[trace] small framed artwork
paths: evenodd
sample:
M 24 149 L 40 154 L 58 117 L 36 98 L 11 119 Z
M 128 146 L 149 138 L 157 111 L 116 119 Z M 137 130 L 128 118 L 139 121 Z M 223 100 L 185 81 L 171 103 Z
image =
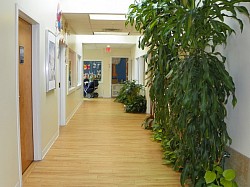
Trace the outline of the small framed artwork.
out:
M 69 92 L 69 87 L 70 83 L 69 78 L 69 65 L 67 64 L 65 64 L 66 80 L 66 92 L 68 96 Z
M 46 50 L 45 52 L 46 56 L 45 61 L 46 59 L 46 91 L 48 92 L 56 88 L 56 38 L 54 34 L 51 31 L 47 30 L 46 31 Z
M 69 60 L 68 65 L 68 89 L 71 89 L 73 87 L 72 82 L 72 64 L 71 60 Z

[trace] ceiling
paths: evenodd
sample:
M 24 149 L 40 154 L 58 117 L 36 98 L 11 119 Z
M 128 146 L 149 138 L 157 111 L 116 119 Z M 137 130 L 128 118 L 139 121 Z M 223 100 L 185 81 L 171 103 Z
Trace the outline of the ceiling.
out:
M 117 33 L 122 32 L 126 32 L 130 34 L 128 35 L 139 35 L 139 34 L 135 29 L 135 28 L 129 25 L 125 27 L 125 21 L 121 21 L 101 20 L 90 20 L 89 15 L 90 14 L 84 13 L 63 13 L 64 18 L 71 28 L 70 27 L 71 32 L 76 34 L 79 35 L 93 35 L 94 32 L 115 32 Z
M 139 35 L 139 34 L 135 29 L 135 28 L 129 25 L 125 27 L 125 21 L 120 21 L 100 20 L 90 20 L 89 15 L 90 14 L 84 13 L 63 13 L 63 16 L 66 22 L 68 23 L 70 32 L 79 35 L 93 35 L 94 32 L 114 32 L 118 33 L 121 32 L 125 32 L 129 33 L 129 36 L 134 35 Z M 85 43 L 84 46 L 85 49 L 102 49 L 106 48 L 107 45 L 109 45 L 113 48 L 131 48 L 136 44 L 125 44 L 119 43 L 121 44 L 95 43 L 96 44 Z M 102 36 L 105 37 L 105 35 Z
M 123 43 L 119 44 L 109 44 L 105 43 L 107 44 L 103 43 L 102 44 L 98 43 L 93 43 L 95 44 L 91 43 L 93 44 L 87 43 L 89 44 L 83 44 L 84 48 L 87 49 L 105 49 L 107 46 L 108 44 L 113 50 L 113 48 L 120 49 L 128 49 L 132 48 L 135 45 L 137 44 L 121 44 Z

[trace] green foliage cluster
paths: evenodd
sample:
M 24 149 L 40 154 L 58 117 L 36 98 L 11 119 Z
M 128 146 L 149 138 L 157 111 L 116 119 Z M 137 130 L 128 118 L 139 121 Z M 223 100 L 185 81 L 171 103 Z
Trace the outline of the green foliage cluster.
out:
M 215 165 L 211 171 L 206 171 L 205 176 L 205 180 L 208 187 L 238 187 L 237 183 L 234 180 L 236 175 L 234 170 L 230 169 L 223 170 L 220 166 Z
M 126 105 L 125 111 L 129 113 L 145 113 L 146 111 L 146 100 L 145 96 L 139 95 L 135 97 L 134 97 L 132 101 Z
M 146 111 L 146 101 L 145 96 L 141 95 L 141 90 L 143 89 L 143 85 L 139 84 L 138 83 L 137 85 L 135 80 L 131 81 L 125 81 L 124 84 L 120 90 L 120 91 L 118 95 L 115 100 L 117 102 L 123 103 L 126 107 L 125 106 L 125 111 L 131 113 L 145 113 Z
M 220 163 L 225 146 L 232 141 L 227 132 L 227 126 L 224 120 L 227 114 L 226 105 L 230 97 L 232 98 L 232 104 L 234 107 L 237 101 L 235 95 L 235 86 L 232 78 L 226 70 L 225 65 L 226 59 L 220 52 L 216 51 L 216 46 L 226 45 L 227 37 L 236 32 L 224 21 L 227 19 L 234 20 L 238 23 L 241 30 L 243 29 L 243 21 L 239 18 L 238 14 L 243 14 L 249 17 L 248 10 L 239 2 L 250 2 L 247 0 L 142 0 L 130 5 L 126 24 L 134 25 L 137 30 L 142 34 L 139 41 L 139 48 L 148 48 L 148 71 L 150 90 L 150 96 L 155 106 L 155 123 L 158 127 L 153 130 L 156 134 L 154 139 L 159 139 L 162 143 L 165 159 L 177 170 L 181 170 L 181 184 L 184 186 L 187 181 L 191 181 L 190 186 L 206 186 L 204 178 L 205 172 L 212 169 L 214 165 Z
M 157 141 L 161 143 L 163 148 L 163 157 L 165 160 L 165 164 L 170 165 L 172 166 L 174 170 L 179 171 L 180 171 L 181 168 L 175 166 L 175 163 L 177 159 L 178 142 L 179 141 L 174 141 L 174 138 L 170 131 L 165 132 L 162 127 L 162 126 L 156 123 L 153 123 L 152 129 L 154 133 L 153 132 L 153 137 L 155 141 Z

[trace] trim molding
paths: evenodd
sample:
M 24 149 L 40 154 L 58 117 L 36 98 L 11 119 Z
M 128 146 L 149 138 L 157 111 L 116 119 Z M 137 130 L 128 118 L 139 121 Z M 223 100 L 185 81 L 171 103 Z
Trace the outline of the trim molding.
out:
M 42 151 L 42 160 L 44 158 L 54 143 L 58 137 L 59 135 L 59 129 L 57 129 L 57 130 L 49 142 L 46 146 Z
M 21 187 L 21 183 L 22 182 L 18 181 L 15 186 L 16 187 Z
M 16 47 L 15 52 L 16 60 L 15 58 L 16 64 L 16 101 L 17 123 L 17 135 L 18 153 L 19 181 L 19 185 L 22 185 L 22 169 L 21 152 L 20 131 L 19 100 L 19 66 L 18 57 L 19 53 L 18 48 L 19 45 L 18 40 L 19 28 L 18 30 L 19 24 L 19 16 L 25 20 L 32 25 L 32 96 L 33 104 L 32 102 L 33 118 L 33 130 L 34 152 L 34 160 L 42 160 L 41 153 L 41 140 L 40 117 L 40 85 L 39 72 L 40 44 L 40 31 L 39 24 L 32 18 L 31 14 L 17 3 L 15 5 L 15 35 L 16 39 L 15 43 Z
M 39 62 L 40 54 L 40 42 L 39 38 L 40 35 L 39 24 L 33 24 L 32 27 L 32 76 L 33 82 L 32 80 L 33 104 L 33 131 L 34 137 L 33 135 L 34 147 L 34 160 L 42 160 L 42 155 L 41 148 L 42 150 L 41 137 L 41 123 L 40 125 L 41 119 L 41 114 L 40 107 L 41 103 L 40 88 L 40 80 L 39 76 L 40 72 Z
M 16 187 L 20 186 L 21 183 L 22 185 L 22 165 L 21 154 L 20 129 L 20 122 L 19 99 L 19 71 L 18 54 L 18 33 L 19 31 L 18 26 L 19 12 L 19 8 L 18 4 L 15 4 L 15 39 L 15 47 L 16 45 L 15 53 L 16 73 L 16 106 L 17 120 L 16 118 L 17 124 L 17 137 L 18 161 L 18 170 L 19 180 L 17 184 L 16 183 Z
M 59 73 L 59 77 L 60 87 L 58 87 L 58 108 L 59 106 L 58 113 L 58 118 L 59 126 L 65 126 L 66 122 L 66 78 L 65 80 L 66 74 L 66 66 L 65 61 L 66 57 L 65 56 L 66 48 L 67 46 L 59 42 L 59 53 L 58 51 L 59 57 L 59 61 L 58 65 Z
M 81 101 L 75 108 L 71 113 L 69 116 L 68 118 L 67 116 L 66 122 L 66 126 L 68 123 L 72 118 L 81 105 L 82 105 L 83 101 L 82 99 Z

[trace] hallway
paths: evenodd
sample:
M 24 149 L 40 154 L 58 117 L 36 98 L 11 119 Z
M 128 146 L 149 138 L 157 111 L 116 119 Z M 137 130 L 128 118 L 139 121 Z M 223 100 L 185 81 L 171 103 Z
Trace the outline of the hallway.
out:
M 153 187 L 179 187 L 179 173 L 172 171 L 172 168 L 163 165 L 162 154 L 160 144 L 152 141 L 151 135 L 150 131 L 143 130 L 141 124 L 146 114 L 132 114 L 124 113 L 122 104 L 113 102 L 113 99 L 103 99 L 99 98 L 85 100 L 74 116 L 66 127 L 61 127 L 59 137 L 46 156 L 43 161 L 33 163 L 23 176 L 23 187 L 124 187 L 140 187 L 144 186 Z

